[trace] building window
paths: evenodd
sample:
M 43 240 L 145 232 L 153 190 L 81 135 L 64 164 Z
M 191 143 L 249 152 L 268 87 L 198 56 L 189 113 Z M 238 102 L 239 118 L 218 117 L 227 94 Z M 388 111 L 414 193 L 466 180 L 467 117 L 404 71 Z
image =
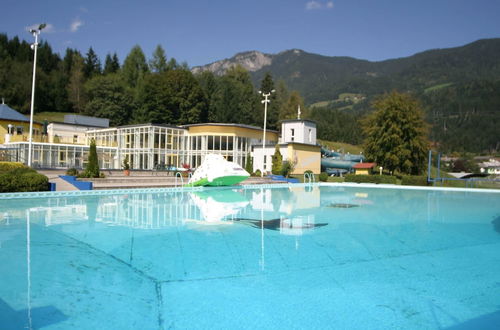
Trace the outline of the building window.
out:
M 73 138 L 73 143 L 77 143 L 78 141 L 78 135 L 74 135 Z
M 17 126 L 16 129 L 16 134 L 18 135 L 22 135 L 23 133 L 23 127 L 21 126 Z
M 293 142 L 294 141 L 294 137 L 295 129 L 291 129 L 291 141 Z

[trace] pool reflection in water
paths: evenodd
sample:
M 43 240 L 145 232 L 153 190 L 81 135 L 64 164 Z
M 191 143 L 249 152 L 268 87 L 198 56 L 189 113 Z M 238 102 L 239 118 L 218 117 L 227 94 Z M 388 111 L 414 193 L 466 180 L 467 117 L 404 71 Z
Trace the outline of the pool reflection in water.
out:
M 292 186 L 288 188 L 259 189 L 213 189 L 189 192 L 141 193 L 123 193 L 38 199 L 0 200 L 0 324 L 15 328 L 118 328 L 122 329 L 203 328 L 436 328 L 496 323 L 499 314 L 500 234 L 495 228 L 500 215 L 500 194 L 483 192 L 383 189 L 356 187 L 328 187 Z M 356 207 L 339 207 L 331 205 L 356 205 Z

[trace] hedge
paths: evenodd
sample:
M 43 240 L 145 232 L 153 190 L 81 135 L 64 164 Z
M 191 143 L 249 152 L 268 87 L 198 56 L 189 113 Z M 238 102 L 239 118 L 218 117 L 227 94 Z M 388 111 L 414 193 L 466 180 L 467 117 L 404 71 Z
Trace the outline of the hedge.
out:
M 46 191 L 50 190 L 49 188 L 48 178 L 44 175 L 38 173 L 34 170 L 26 167 L 17 168 L 7 171 L 0 173 L 0 192 L 23 192 Z
M 427 181 L 427 176 L 402 176 L 401 181 L 401 185 L 405 185 L 422 186 L 428 186 L 429 184 Z
M 345 176 L 345 182 L 364 183 L 389 184 L 397 184 L 397 179 L 395 176 L 379 175 L 361 175 L 349 174 Z
M 23 163 L 17 162 L 10 162 L 0 161 L 0 173 L 12 170 L 18 168 L 28 168 Z
M 328 174 L 325 172 L 321 172 L 319 176 L 319 180 L 322 182 L 327 182 L 328 180 Z

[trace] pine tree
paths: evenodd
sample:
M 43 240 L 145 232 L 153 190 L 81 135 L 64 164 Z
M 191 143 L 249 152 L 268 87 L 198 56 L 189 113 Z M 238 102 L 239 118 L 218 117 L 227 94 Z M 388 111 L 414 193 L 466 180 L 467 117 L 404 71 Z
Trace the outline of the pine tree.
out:
M 84 65 L 83 59 L 79 53 L 74 53 L 72 61 L 68 87 L 68 97 L 73 106 L 73 110 L 76 112 L 82 112 L 85 106 L 85 102 L 84 87 L 85 79 L 83 71 Z
M 273 156 L 272 157 L 272 173 L 276 175 L 280 175 L 282 170 L 283 160 L 283 158 L 280 152 L 279 146 L 277 143 L 275 147 L 275 152 Z
M 128 55 L 125 60 L 121 71 L 124 78 L 128 86 L 133 88 L 137 87 L 139 81 L 143 79 L 145 75 L 149 70 L 146 60 L 145 56 L 140 46 L 136 45 L 132 49 Z
M 117 55 L 115 52 L 113 56 L 112 56 L 109 54 L 106 55 L 105 64 L 103 72 L 105 74 L 109 74 L 119 72 L 117 71 L 121 68 L 120 67 Z
M 425 168 L 427 152 L 429 145 L 427 139 L 427 125 L 424 121 L 423 111 L 418 101 L 410 95 L 396 92 L 392 92 L 377 99 L 373 104 L 374 112 L 368 116 L 363 120 L 364 132 L 366 137 L 365 142 L 365 154 L 367 158 L 373 161 L 390 171 L 397 171 L 408 174 L 417 175 L 423 172 Z
M 98 57 L 92 48 L 93 47 L 90 47 L 88 53 L 87 51 L 86 57 L 84 61 L 84 65 L 83 70 L 84 74 L 87 79 L 99 74 L 101 74 L 101 63 Z
M 161 45 L 157 45 L 153 53 L 152 58 L 149 62 L 149 67 L 151 72 L 160 73 L 167 71 L 168 68 L 167 59 L 165 52 Z
M 246 158 L 245 169 L 249 174 L 252 174 L 253 172 L 253 160 L 250 153 L 248 153 Z
M 100 176 L 97 151 L 95 140 L 91 139 L 89 152 L 87 165 L 86 166 L 84 173 L 85 176 L 91 178 L 97 178 Z
M 260 91 L 265 94 L 272 93 L 269 97 L 270 101 L 267 108 L 267 127 L 270 129 L 277 129 L 278 127 L 279 115 L 279 111 L 280 105 L 278 101 L 278 97 L 275 89 L 274 82 L 270 73 L 267 71 L 261 83 Z
M 305 111 L 304 102 L 302 98 L 299 93 L 300 92 L 294 91 L 292 91 L 286 103 L 280 110 L 280 120 L 291 119 L 295 119 L 297 118 L 298 108 L 300 105 L 301 111 Z

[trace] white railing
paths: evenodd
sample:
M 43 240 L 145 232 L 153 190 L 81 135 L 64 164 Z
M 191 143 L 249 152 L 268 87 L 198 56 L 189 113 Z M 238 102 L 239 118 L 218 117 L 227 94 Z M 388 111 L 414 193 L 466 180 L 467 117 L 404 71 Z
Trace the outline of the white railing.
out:
M 176 188 L 178 184 L 178 179 L 177 179 L 179 176 L 181 184 L 183 187 L 184 183 L 183 177 L 181 172 L 176 172 L 175 175 L 175 184 Z
M 304 175 L 304 183 L 306 183 L 311 184 L 315 182 L 315 178 L 314 174 L 309 172 L 305 172 Z

